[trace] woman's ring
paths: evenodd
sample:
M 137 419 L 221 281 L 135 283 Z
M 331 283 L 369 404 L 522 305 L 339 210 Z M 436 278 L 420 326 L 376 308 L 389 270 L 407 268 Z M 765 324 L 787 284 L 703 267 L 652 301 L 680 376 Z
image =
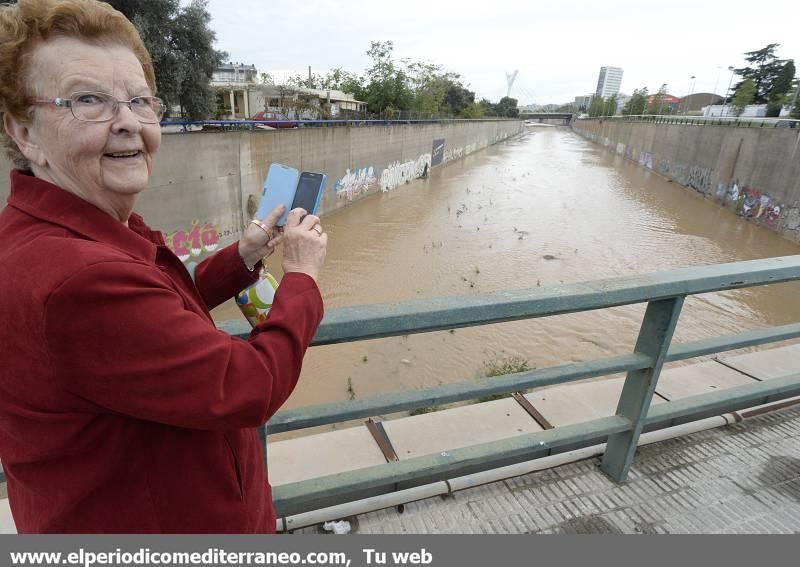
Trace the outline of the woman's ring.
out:
M 323 233 L 323 232 L 320 226 L 318 225 L 314 225 L 312 228 L 321 236 Z
M 252 219 L 250 224 L 254 224 L 263 230 L 267 235 L 271 237 L 271 233 L 269 228 L 261 221 L 257 219 Z

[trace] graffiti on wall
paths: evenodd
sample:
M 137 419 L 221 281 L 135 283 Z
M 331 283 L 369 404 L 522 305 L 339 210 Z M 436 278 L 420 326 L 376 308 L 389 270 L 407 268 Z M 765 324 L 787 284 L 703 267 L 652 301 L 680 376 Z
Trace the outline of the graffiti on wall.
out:
M 770 196 L 750 187 L 744 187 L 738 199 L 737 214 L 742 217 L 762 220 L 773 227 L 780 218 L 781 212 L 781 206 L 773 201 Z
M 402 184 L 427 175 L 430 168 L 441 163 L 459 159 L 478 149 L 478 144 L 474 143 L 462 148 L 446 149 L 446 139 L 438 139 L 433 141 L 431 154 L 424 154 L 415 160 L 410 160 L 406 162 L 394 162 L 382 171 L 380 178 L 380 186 L 383 192 L 393 189 Z M 365 167 L 351 170 L 347 169 L 344 176 L 335 183 L 334 191 L 337 197 L 351 200 L 358 195 L 367 192 L 378 180 L 373 167 Z
M 627 159 L 633 160 L 634 158 L 635 149 L 631 146 L 627 146 L 624 151 L 624 154 Z
M 740 196 L 740 192 L 738 184 L 735 181 L 728 190 L 727 197 L 728 200 L 738 204 L 738 201 Z
M 642 151 L 639 156 L 639 161 L 640 165 L 649 169 L 653 169 L 653 157 L 651 153 Z
M 666 176 L 670 177 L 685 186 L 690 187 L 702 193 L 709 193 L 711 189 L 712 169 L 698 166 L 688 166 L 682 163 L 674 163 L 664 160 L 658 164 L 657 171 Z
M 201 226 L 200 221 L 194 221 L 192 229 L 188 231 L 181 230 L 176 231 L 166 237 L 166 244 L 182 262 L 186 262 L 191 257 L 214 251 L 218 248 L 220 240 L 220 235 L 216 227 L 209 223 L 205 223 Z
M 796 231 L 800 230 L 800 208 L 793 208 L 784 210 L 785 214 L 783 224 L 783 228 L 787 230 Z
M 711 169 L 697 166 L 693 166 L 689 168 L 687 178 L 684 184 L 697 190 L 704 193 L 708 192 L 711 185 Z
M 463 158 L 465 154 L 465 150 L 462 146 L 458 148 L 449 148 L 445 149 L 444 154 L 444 162 L 448 162 L 459 159 Z
M 431 154 L 424 154 L 415 160 L 411 160 L 402 163 L 398 161 L 391 164 L 381 172 L 380 184 L 381 190 L 385 192 L 393 189 L 412 180 L 426 175 L 431 166 Z
M 708 195 L 715 195 L 723 206 L 732 207 L 738 216 L 759 222 L 782 231 L 800 231 L 800 206 L 796 203 L 792 205 L 777 202 L 774 198 L 752 187 L 741 185 L 738 179 L 728 183 L 720 182 L 713 186 L 712 181 L 714 176 L 712 169 L 683 163 L 674 163 L 667 160 L 659 160 L 656 166 L 658 172 L 682 184 Z M 620 143 L 616 143 L 616 151 L 624 154 L 627 158 L 647 166 L 647 154 Z M 606 145 L 606 139 L 595 133 L 577 130 L 584 137 L 596 143 Z
M 336 196 L 351 200 L 357 195 L 367 192 L 369 188 L 377 182 L 373 167 L 370 167 L 351 170 L 347 169 L 345 175 L 335 184 L 335 192 Z

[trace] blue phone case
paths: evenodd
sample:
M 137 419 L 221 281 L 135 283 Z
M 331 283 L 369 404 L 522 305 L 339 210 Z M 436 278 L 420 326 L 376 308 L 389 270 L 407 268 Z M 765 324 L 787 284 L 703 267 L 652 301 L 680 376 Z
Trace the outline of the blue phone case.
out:
M 278 204 L 284 204 L 286 209 L 275 225 L 283 226 L 290 211 L 297 187 L 300 175 L 297 169 L 273 162 L 270 166 L 263 188 L 261 200 L 255 217 L 260 220 L 267 216 Z

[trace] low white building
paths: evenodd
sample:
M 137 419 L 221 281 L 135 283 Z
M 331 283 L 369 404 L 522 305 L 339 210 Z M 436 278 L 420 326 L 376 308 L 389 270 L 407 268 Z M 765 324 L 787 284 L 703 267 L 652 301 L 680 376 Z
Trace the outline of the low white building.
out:
M 331 89 L 313 89 L 284 85 L 260 84 L 256 66 L 239 63 L 225 63 L 216 68 L 212 76 L 211 86 L 217 93 L 220 118 L 235 120 L 252 118 L 260 112 L 275 112 L 291 119 L 317 119 L 323 115 L 323 106 L 327 109 L 326 115 L 333 117 L 346 116 L 350 112 L 365 112 L 367 103 L 355 100 L 353 94 Z
M 713 105 L 703 107 L 703 116 L 708 117 L 736 117 L 736 116 L 730 103 L 726 105 Z M 746 118 L 762 118 L 767 116 L 767 104 L 760 105 L 747 105 L 742 113 L 739 117 Z M 780 117 L 788 117 L 791 111 L 788 107 L 783 107 L 780 113 Z
M 293 87 L 285 85 L 258 85 L 256 89 L 251 89 L 249 93 L 249 108 L 252 109 L 251 116 L 261 111 L 268 111 L 281 113 L 292 119 L 316 119 L 321 117 L 323 107 L 327 107 L 327 114 L 332 117 L 346 117 L 348 114 L 366 112 L 367 103 L 355 99 L 354 95 L 333 89 L 313 89 L 302 87 Z
M 250 94 L 258 85 L 258 74 L 254 65 L 230 62 L 222 64 L 216 68 L 212 75 L 210 86 L 217 92 L 217 96 L 220 101 L 219 105 L 222 111 L 220 118 L 227 119 L 242 119 L 251 117 L 250 104 Z

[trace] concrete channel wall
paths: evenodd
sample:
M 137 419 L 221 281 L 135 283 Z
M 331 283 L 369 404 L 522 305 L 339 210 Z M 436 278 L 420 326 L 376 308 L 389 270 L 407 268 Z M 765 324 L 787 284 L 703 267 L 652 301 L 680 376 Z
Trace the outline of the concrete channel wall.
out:
M 800 241 L 800 130 L 784 128 L 742 128 L 723 126 L 675 125 L 602 120 L 576 120 L 571 124 L 575 132 L 673 180 L 716 200 L 723 206 L 733 209 L 738 215 L 780 232 L 792 240 Z
M 281 163 L 298 169 L 326 173 L 327 179 L 319 211 L 324 214 L 378 191 L 389 191 L 426 174 L 431 168 L 440 166 L 520 133 L 524 127 L 519 120 L 482 120 L 478 121 L 458 121 L 428 124 L 399 124 L 364 127 L 335 127 L 217 133 L 202 132 L 164 135 L 149 187 L 140 197 L 136 209 L 152 227 L 164 232 L 170 246 L 184 262 L 195 262 L 219 247 L 235 241 L 257 205 L 266 173 L 271 162 Z M 4 156 L 0 161 L 0 202 L 4 207 L 8 192 L 8 174 L 12 165 Z

